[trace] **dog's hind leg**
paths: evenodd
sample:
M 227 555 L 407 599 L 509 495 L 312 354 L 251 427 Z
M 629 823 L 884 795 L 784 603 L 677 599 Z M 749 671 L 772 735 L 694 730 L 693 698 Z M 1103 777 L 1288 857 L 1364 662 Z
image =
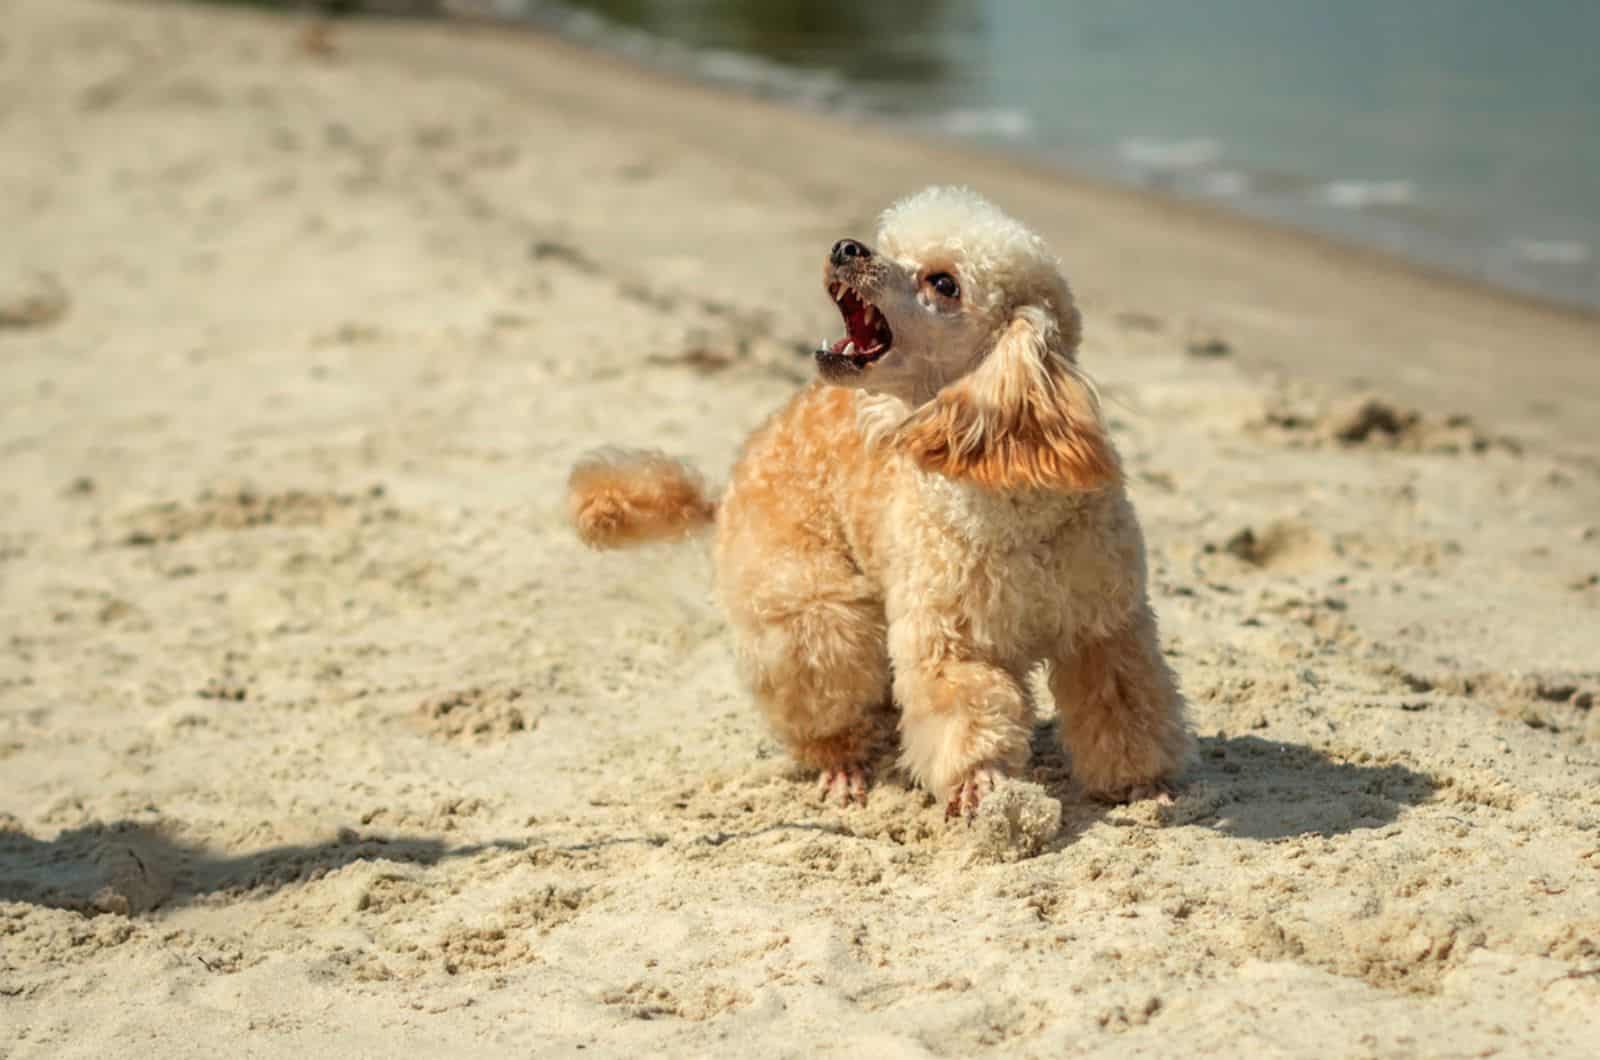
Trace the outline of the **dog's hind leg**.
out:
M 1053 661 L 1050 684 L 1058 713 L 1062 738 L 1071 759 L 1073 776 L 1088 796 L 1108 801 L 1123 801 L 1151 795 L 1162 795 L 1181 770 L 1189 744 L 1182 699 L 1158 645 L 1154 616 L 1142 600 L 1124 626 L 1109 636 L 1081 639 Z
M 825 798 L 865 800 L 868 769 L 886 739 L 888 727 L 889 673 L 882 606 L 869 583 L 844 556 L 818 551 L 775 557 L 767 553 L 768 562 L 732 573 L 739 584 L 723 587 L 743 673 L 771 726 L 796 760 L 820 771 L 819 792 Z

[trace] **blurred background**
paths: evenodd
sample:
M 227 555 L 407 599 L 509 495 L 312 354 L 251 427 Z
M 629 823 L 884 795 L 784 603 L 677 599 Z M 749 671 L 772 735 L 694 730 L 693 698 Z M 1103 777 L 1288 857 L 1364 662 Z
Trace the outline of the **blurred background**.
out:
M 1085 0 L 515 0 L 264 0 L 270 6 L 485 18 L 533 26 L 646 63 L 737 89 L 940 135 L 1322 232 L 1561 302 L 1600 307 L 1600 66 L 1592 52 L 1600 33 L 1600 4 L 1590 0 L 1339 0 L 1128 0 L 1113 4 Z

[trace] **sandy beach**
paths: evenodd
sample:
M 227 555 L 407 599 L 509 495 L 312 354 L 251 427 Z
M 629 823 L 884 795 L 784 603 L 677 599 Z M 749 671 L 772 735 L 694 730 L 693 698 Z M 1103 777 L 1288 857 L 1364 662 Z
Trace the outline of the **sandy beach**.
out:
M 258 12 L 98 0 L 0 0 L 0 1059 L 151 1056 L 1593 1056 L 1600 991 L 1600 322 L 1302 235 L 659 77 L 529 34 L 428 23 L 314 22 Z M 701 546 L 587 553 L 564 524 L 561 487 L 575 457 L 602 443 L 666 448 L 721 479 L 746 433 L 812 375 L 807 351 L 838 324 L 818 281 L 824 251 L 896 197 L 933 182 L 971 184 L 1041 231 L 1062 256 L 1087 318 L 1083 362 L 1100 382 L 1149 542 L 1155 604 L 1193 715 L 1198 750 L 1175 802 L 1103 808 L 1074 793 L 1050 726 L 1041 723 L 1029 775 L 971 825 L 948 825 L 930 798 L 888 777 L 862 809 L 818 805 L 739 687 Z M 1059 831 L 1027 813 L 1058 802 Z

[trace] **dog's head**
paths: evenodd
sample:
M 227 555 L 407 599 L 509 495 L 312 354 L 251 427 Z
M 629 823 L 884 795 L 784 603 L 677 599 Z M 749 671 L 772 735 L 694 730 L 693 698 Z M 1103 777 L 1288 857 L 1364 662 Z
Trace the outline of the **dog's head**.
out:
M 1036 235 L 967 189 L 935 187 L 897 203 L 883 214 L 874 247 L 848 238 L 834 245 L 825 270 L 826 287 L 844 319 L 846 335 L 816 350 L 820 374 L 827 382 L 884 396 L 902 415 L 874 432 L 927 469 L 995 488 L 1096 488 L 1119 474 L 1092 387 L 1075 365 L 1080 317 L 1056 262 Z

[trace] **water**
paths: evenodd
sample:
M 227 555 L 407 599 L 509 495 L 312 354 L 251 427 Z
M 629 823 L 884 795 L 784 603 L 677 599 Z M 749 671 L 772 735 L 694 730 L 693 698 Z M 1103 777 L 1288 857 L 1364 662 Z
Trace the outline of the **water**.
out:
M 1331 234 L 1557 301 L 1600 306 L 1600 0 L 1204 0 L 587 0 L 450 0 L 453 6 L 524 20 L 645 61 L 748 90 L 1027 153 L 1070 167 Z

